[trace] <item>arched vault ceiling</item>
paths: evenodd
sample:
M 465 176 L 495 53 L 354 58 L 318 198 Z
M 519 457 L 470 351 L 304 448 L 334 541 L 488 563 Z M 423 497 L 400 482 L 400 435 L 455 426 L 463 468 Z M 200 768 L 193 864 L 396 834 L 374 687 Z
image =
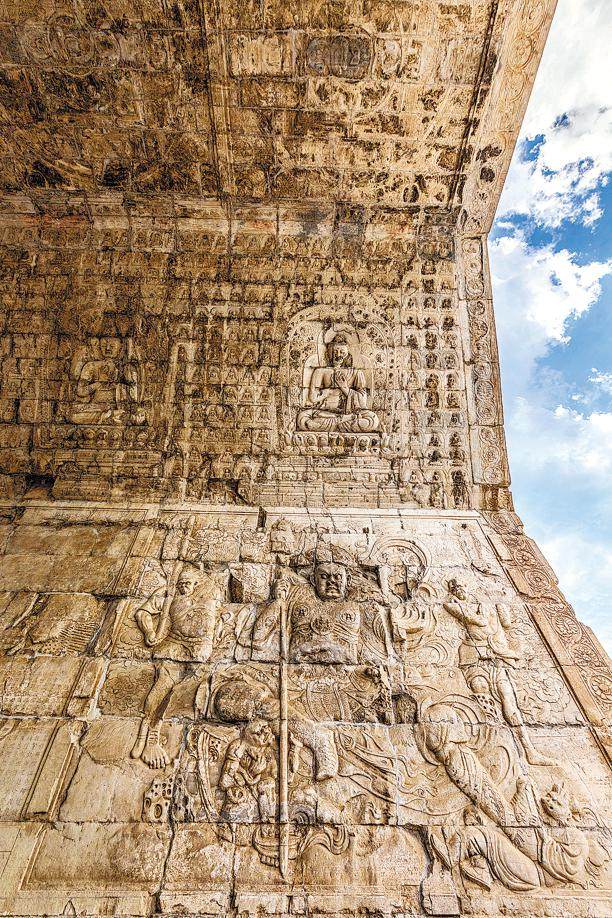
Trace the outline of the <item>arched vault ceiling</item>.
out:
M 2 120 L 2 158 L 0 184 L 8 208 L 50 210 L 57 216 L 75 207 L 132 206 L 153 210 L 175 206 L 179 199 L 235 199 L 273 204 L 292 201 L 377 207 L 467 209 L 478 224 L 489 221 L 510 156 L 554 2 L 528 3 L 511 0 L 186 0 L 66 0 L 7 0 L 1 29 L 0 116 Z

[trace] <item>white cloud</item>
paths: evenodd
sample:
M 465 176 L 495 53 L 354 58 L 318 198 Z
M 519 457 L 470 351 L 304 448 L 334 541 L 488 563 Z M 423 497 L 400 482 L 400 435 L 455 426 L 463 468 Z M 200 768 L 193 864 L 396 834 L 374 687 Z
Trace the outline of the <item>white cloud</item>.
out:
M 612 523 L 612 412 L 582 412 L 560 405 L 552 410 L 534 400 L 530 394 L 530 398 L 515 398 L 509 407 L 507 425 L 511 469 L 515 484 L 515 501 L 530 536 L 534 537 L 556 573 L 562 591 L 573 606 L 579 618 L 591 626 L 608 651 L 612 655 Z
M 593 367 L 588 381 L 606 394 L 612 395 L 612 373 L 602 372 Z
M 520 488 L 515 496 L 529 533 L 536 538 L 560 579 L 560 586 L 581 619 L 593 627 L 601 640 L 612 651 L 612 635 L 609 623 L 610 599 L 612 592 L 612 492 L 612 411 L 590 411 L 591 391 L 573 393 L 557 370 L 550 370 L 545 359 L 552 344 L 571 348 L 571 322 L 587 313 L 601 295 L 601 279 L 612 271 L 612 263 L 578 264 L 576 256 L 566 250 L 555 251 L 552 246 L 530 247 L 520 230 L 510 236 L 509 229 L 491 245 L 492 278 L 502 366 L 502 378 L 511 471 Z M 612 392 L 612 374 L 591 367 L 589 381 L 591 388 Z M 574 527 L 568 523 L 568 517 L 579 520 Z M 562 518 L 564 523 L 555 528 L 555 521 Z
M 499 206 L 499 214 L 529 215 L 540 224 L 552 228 L 558 227 L 566 220 L 580 222 L 588 226 L 593 225 L 602 215 L 598 190 L 607 183 L 607 175 L 612 169 L 612 108 L 599 113 L 584 110 L 570 113 L 568 123 L 549 129 L 534 159 L 525 159 L 525 145 L 519 146 L 514 168 L 509 175 Z M 585 124 L 592 126 L 588 131 Z M 524 193 L 529 186 L 529 194 Z
M 545 226 L 557 227 L 566 219 L 593 225 L 602 215 L 598 192 L 612 168 L 612 100 L 610 92 L 612 73 L 609 37 L 612 26 L 612 7 L 607 0 L 561 0 L 558 6 L 524 122 L 519 143 L 498 210 L 498 215 L 516 214 L 527 215 Z M 538 138 L 539 142 L 528 159 L 525 141 Z
M 608 0 L 559 0 L 522 129 L 522 136 L 534 137 L 553 124 L 559 115 L 591 105 L 597 108 L 610 107 L 610 79 L 612 72 L 610 56 L 610 37 L 609 28 L 612 22 L 612 12 Z
M 612 412 L 599 412 L 585 413 L 559 404 L 553 410 L 518 396 L 512 404 L 508 424 L 513 450 L 518 462 L 527 463 L 530 474 L 549 469 L 552 481 L 569 475 L 575 482 L 578 476 L 585 476 L 584 484 L 592 487 L 603 486 L 612 487 Z
M 568 343 L 568 323 L 586 312 L 601 296 L 601 279 L 612 272 L 612 262 L 592 262 L 582 265 L 577 262 L 575 255 L 563 249 L 557 251 L 550 245 L 531 247 L 521 232 L 517 230 L 512 234 L 504 235 L 494 240 L 490 245 L 493 290 L 504 377 L 510 393 L 528 386 L 536 361 L 544 356 L 553 343 Z

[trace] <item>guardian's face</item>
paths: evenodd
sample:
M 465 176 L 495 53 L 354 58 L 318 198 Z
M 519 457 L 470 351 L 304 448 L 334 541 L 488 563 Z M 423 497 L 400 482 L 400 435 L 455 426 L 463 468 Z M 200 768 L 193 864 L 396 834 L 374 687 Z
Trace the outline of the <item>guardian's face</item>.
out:
M 183 571 L 180 576 L 177 585 L 178 592 L 182 595 L 188 596 L 193 594 L 197 581 L 197 575 L 189 571 Z
M 347 583 L 347 572 L 343 565 L 332 563 L 323 563 L 317 565 L 315 569 L 314 578 L 315 589 L 318 596 L 324 600 L 333 600 L 344 599 L 346 593 Z

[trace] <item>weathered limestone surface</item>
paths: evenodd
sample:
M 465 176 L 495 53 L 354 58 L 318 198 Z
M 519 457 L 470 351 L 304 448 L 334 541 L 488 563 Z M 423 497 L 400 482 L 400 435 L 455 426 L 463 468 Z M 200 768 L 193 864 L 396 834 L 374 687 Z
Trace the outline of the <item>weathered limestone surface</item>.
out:
M 31 3 L 9 0 L 0 21 L 2 304 L 0 411 L 0 915 L 402 918 L 430 915 L 608 918 L 612 911 L 609 733 L 612 676 L 607 656 L 558 591 L 556 578 L 513 512 L 505 447 L 486 238 L 554 7 L 552 0 L 354 0 Z

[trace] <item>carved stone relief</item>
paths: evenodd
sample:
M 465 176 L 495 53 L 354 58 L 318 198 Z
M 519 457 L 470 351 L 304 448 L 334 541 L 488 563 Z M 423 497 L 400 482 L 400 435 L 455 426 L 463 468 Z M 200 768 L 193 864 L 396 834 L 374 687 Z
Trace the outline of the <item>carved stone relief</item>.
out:
M 596 725 L 602 728 L 602 740 L 607 741 L 605 729 L 609 721 L 612 699 L 608 660 L 593 634 L 581 623 L 558 589 L 556 577 L 534 543 L 527 537 L 517 516 L 509 512 L 487 513 L 487 519 L 493 530 L 494 539 L 499 540 L 499 551 L 508 574 L 519 592 L 524 596 L 537 626 L 558 651 L 562 668 L 571 667 L 577 678 L 572 681 L 573 688 L 589 711 L 589 715 Z
M 73 361 L 72 373 L 73 387 L 72 398 L 68 397 L 69 420 L 77 424 L 110 424 L 122 421 L 125 413 L 132 406 L 136 407 L 133 422 L 142 424 L 145 419 L 143 409 L 138 407 L 142 397 L 142 387 L 138 380 L 139 369 L 136 357 L 131 354 L 130 339 L 125 344 L 121 339 L 109 337 L 93 338 L 82 348 Z
M 360 206 L 314 209 L 295 215 L 276 205 L 263 223 L 250 210 L 232 204 L 230 216 L 216 204 L 198 216 L 198 226 L 205 224 L 212 251 L 205 307 L 195 265 L 185 265 L 186 280 L 173 279 L 168 296 L 179 298 L 178 317 L 153 302 L 164 290 L 176 257 L 194 260 L 190 248 L 180 255 L 155 248 L 154 225 L 141 224 L 146 252 L 133 254 L 131 238 L 124 241 L 117 267 L 95 269 L 96 284 L 106 293 L 80 313 L 80 292 L 88 282 L 79 248 L 65 248 L 65 268 L 72 282 L 64 301 L 43 313 L 20 301 L 41 334 L 12 340 L 14 353 L 37 349 L 30 370 L 20 357 L 10 361 L 6 409 L 18 413 L 23 423 L 6 456 L 11 469 L 0 482 L 8 490 L 27 487 L 30 468 L 56 497 L 98 499 L 178 497 L 221 504 L 246 502 L 282 505 L 308 502 L 385 507 L 400 504 L 464 509 L 492 503 L 474 486 L 473 473 L 483 455 L 498 449 L 499 432 L 472 425 L 463 356 L 469 338 L 458 310 L 453 228 L 445 223 L 419 232 L 416 217 L 403 215 L 400 237 L 393 223 Z M 346 394 L 336 385 L 325 395 L 320 386 L 332 370 L 331 336 L 343 334 L 349 353 L 335 357 Z M 152 259 L 156 267 L 147 290 L 137 296 L 130 314 L 129 284 L 118 265 L 135 281 Z M 29 269 L 25 254 L 19 264 L 13 290 L 18 300 Z M 233 250 L 232 280 L 225 279 L 225 250 Z M 182 244 L 191 223 L 174 226 Z M 424 489 L 407 487 L 411 475 Z
M 15 889 L 20 901 L 35 903 L 43 888 L 81 890 L 93 908 L 128 886 L 142 898 L 132 913 L 147 915 L 147 895 L 165 857 L 172 866 L 161 886 L 164 901 L 231 912 L 230 902 L 242 896 L 282 914 L 269 895 L 295 896 L 298 886 L 310 907 L 359 909 L 373 894 L 383 910 L 397 903 L 417 914 L 473 914 L 510 894 L 537 915 L 536 897 L 560 896 L 569 915 L 580 915 L 579 902 L 603 916 L 611 849 L 605 824 L 604 762 L 557 670 L 551 664 L 526 604 L 505 572 L 477 516 L 444 516 L 275 512 L 262 520 L 253 509 L 159 513 L 141 525 L 118 599 L 98 640 L 109 659 L 74 686 L 83 646 L 42 645 L 20 636 L 0 675 L 4 747 L 20 757 L 24 740 L 44 764 L 57 772 L 56 796 L 46 797 L 26 771 L 8 811 L 53 812 L 55 824 L 40 824 L 42 844 L 31 849 L 28 879 Z M 72 733 L 57 734 L 50 748 L 42 717 L 34 735 L 31 719 L 39 684 L 49 686 L 52 716 L 67 716 Z M 383 880 L 370 862 L 377 854 L 407 864 L 403 881 Z M 107 858 L 122 856 L 138 850 L 140 866 L 111 869 Z M 30 608 L 18 593 L 10 613 L 9 631 Z M 74 854 L 54 867 L 58 852 L 71 838 L 79 841 Z M 558 730 L 580 758 L 558 758 Z M 65 653 L 74 653 L 74 671 L 51 665 Z M 236 867 L 223 876 L 213 869 L 231 854 Z M 97 845 L 104 854 L 94 868 L 91 854 Z M 588 761 L 592 781 L 585 783 L 582 762 Z M 191 857 L 200 865 L 186 874 Z
M 339 453 L 379 453 L 381 446 L 389 440 L 384 425 L 392 422 L 393 405 L 385 404 L 392 397 L 393 358 L 387 330 L 379 324 L 371 323 L 360 329 L 349 323 L 321 321 L 321 310 L 297 314 L 292 323 L 285 355 L 287 382 L 287 401 L 284 418 L 288 443 L 303 451 Z
M 607 918 L 610 912 L 609 747 L 610 668 L 604 653 L 559 593 L 554 576 L 512 512 L 486 247 L 488 229 L 551 15 L 553 0 L 488 3 L 227 1 L 114 9 L 85 3 L 58 9 L 10 2 L 2 22 L 4 159 L 0 168 L 3 326 L 0 365 L 0 610 L 0 915 L 161 915 L 385 918 L 448 915 Z
M 342 860 L 355 846 L 354 825 L 427 826 L 424 848 L 433 859 L 432 872 L 422 879 L 421 894 L 426 913 L 437 914 L 443 899 L 448 913 L 460 914 L 464 902 L 499 884 L 514 892 L 594 882 L 610 859 L 610 846 L 602 821 L 591 806 L 571 801 L 554 760 L 535 748 L 520 707 L 515 674 L 525 665 L 521 643 L 527 619 L 506 585 L 496 602 L 481 583 L 478 596 L 470 595 L 453 579 L 439 580 L 425 545 L 400 536 L 338 538 L 312 527 L 297 532 L 287 519 L 276 521 L 274 542 L 261 538 L 260 564 L 269 566 L 269 594 L 223 620 L 224 645 L 243 666 L 236 671 L 230 663 L 221 676 L 198 677 L 194 711 L 196 719 L 170 793 L 155 779 L 142 804 L 148 814 L 157 799 L 156 819 L 163 822 L 170 811 L 178 821 L 244 825 L 241 844 L 250 844 L 263 864 L 287 879 L 320 848 Z M 430 665 L 440 659 L 437 632 L 440 625 L 453 637 L 456 670 L 454 695 L 447 677 L 439 684 Z M 503 578 L 478 557 L 475 569 Z M 162 761 L 149 761 L 150 767 L 166 767 Z

